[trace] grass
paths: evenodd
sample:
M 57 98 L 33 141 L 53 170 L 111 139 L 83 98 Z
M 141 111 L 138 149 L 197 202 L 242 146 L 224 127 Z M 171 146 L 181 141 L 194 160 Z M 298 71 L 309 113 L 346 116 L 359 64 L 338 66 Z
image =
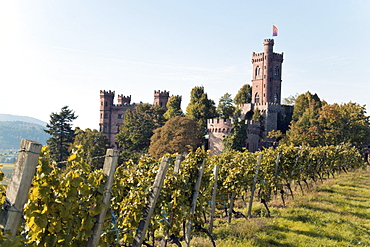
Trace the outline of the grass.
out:
M 286 207 L 282 207 L 281 201 L 270 202 L 271 218 L 261 217 L 255 217 L 248 220 L 242 218 L 238 219 L 233 219 L 230 225 L 226 224 L 224 220 L 217 220 L 213 233 L 217 247 L 237 246 L 284 246 L 288 247 L 301 246 L 370 246 L 370 171 L 360 171 L 340 175 L 333 179 L 324 180 L 324 183 L 319 183 L 315 189 L 302 195 L 299 189 L 295 191 L 296 195 L 294 200 L 290 199 L 286 200 Z M 192 246 L 208 247 L 213 245 L 205 236 L 195 236 L 192 242 Z M 253 209 L 254 214 L 259 214 L 265 209 L 255 201 Z M 246 214 L 247 208 L 238 208 L 238 210 Z

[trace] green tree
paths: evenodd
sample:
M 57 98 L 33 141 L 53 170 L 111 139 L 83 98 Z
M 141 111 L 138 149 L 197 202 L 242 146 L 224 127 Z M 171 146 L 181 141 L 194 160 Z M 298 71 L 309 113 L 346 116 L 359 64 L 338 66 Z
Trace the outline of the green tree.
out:
M 356 103 L 351 102 L 338 105 L 339 104 L 324 105 L 320 111 L 317 123 L 318 126 L 319 138 L 322 142 L 319 144 L 337 145 L 341 143 L 349 143 L 359 148 L 370 142 L 370 125 L 369 118 L 366 114 L 366 108 Z
M 245 120 L 242 120 L 234 119 L 232 128 L 231 135 L 227 136 L 223 139 L 224 151 L 234 150 L 241 151 L 246 147 L 247 131 L 248 126 L 245 122 Z
M 154 107 L 146 103 L 142 103 L 137 106 L 136 111 L 127 110 L 125 116 L 124 122 L 115 138 L 116 143 L 118 147 L 122 150 L 121 155 L 121 161 L 125 161 L 131 159 L 136 160 L 142 155 L 147 153 L 150 143 L 150 139 L 153 134 L 154 130 L 160 127 L 164 124 L 165 120 L 163 116 L 164 112 L 163 108 L 158 105 Z
M 319 110 L 322 106 L 324 102 L 321 101 L 317 94 L 313 94 L 308 91 L 306 93 L 298 95 L 295 100 L 294 109 L 292 118 L 295 122 L 296 121 L 303 115 L 305 111 L 309 110 L 310 111 L 315 115 Z
M 251 103 L 252 93 L 252 89 L 250 85 L 248 84 L 246 84 L 241 87 L 243 88 L 240 88 L 234 99 L 234 103 L 237 105 L 241 105 L 247 103 Z
M 257 108 L 256 108 L 253 113 L 252 120 L 261 122 L 263 121 L 263 117 L 261 111 Z
M 181 108 L 181 100 L 182 100 L 181 96 L 171 96 L 168 101 L 166 106 L 167 108 L 167 110 L 164 115 L 164 118 L 168 120 L 169 119 L 176 116 L 182 116 L 184 115 Z
M 227 93 L 225 93 L 220 99 L 216 110 L 220 118 L 227 119 L 234 116 L 233 115 L 234 113 L 236 108 L 235 107 L 233 104 L 233 101 L 231 97 L 231 94 Z
M 95 129 L 92 130 L 88 128 L 84 130 L 77 127 L 75 131 L 75 137 L 74 141 L 73 146 L 82 146 L 83 152 L 82 152 L 85 159 L 87 159 L 89 164 L 91 165 L 92 169 L 102 168 L 104 163 L 104 156 L 106 153 L 106 151 L 109 147 L 109 142 L 105 135 L 101 132 Z
M 192 89 L 190 97 L 190 102 L 187 107 L 185 116 L 190 118 L 194 120 L 199 124 L 201 133 L 203 135 L 205 135 L 207 128 L 207 119 L 213 118 L 217 117 L 216 106 L 215 108 L 215 103 L 213 100 L 209 99 L 207 95 L 204 91 L 204 87 L 202 86 L 197 86 Z
M 76 116 L 74 111 L 68 108 L 68 106 L 64 106 L 59 113 L 52 113 L 50 116 L 50 122 L 46 125 L 47 129 L 44 131 L 51 136 L 47 141 L 47 145 L 49 145 L 50 149 L 51 157 L 58 162 L 63 161 L 67 159 L 70 153 L 69 151 L 74 139 L 75 134 L 72 128 L 72 122 L 79 116 Z
M 296 96 L 291 95 L 286 98 L 283 99 L 283 105 L 288 105 L 293 106 L 295 103 L 296 98 L 297 100 L 298 94 L 294 95 Z
M 162 156 L 167 153 L 183 153 L 189 151 L 189 146 L 194 149 L 201 144 L 201 140 L 199 137 L 199 128 L 197 123 L 193 120 L 189 118 L 185 117 L 175 116 L 167 121 L 163 127 L 154 130 L 154 134 L 151 138 L 149 153 L 154 156 L 158 158 Z

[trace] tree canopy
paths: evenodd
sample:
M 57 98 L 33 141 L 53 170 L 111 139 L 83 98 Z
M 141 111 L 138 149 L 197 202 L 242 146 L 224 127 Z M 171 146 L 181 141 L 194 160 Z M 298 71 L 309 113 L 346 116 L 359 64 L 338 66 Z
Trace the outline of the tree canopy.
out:
M 63 106 L 60 113 L 52 113 L 50 116 L 50 122 L 46 125 L 47 129 L 44 131 L 51 136 L 47 141 L 47 145 L 49 145 L 51 157 L 58 162 L 66 160 L 70 154 L 69 150 L 74 140 L 74 135 L 75 137 L 74 131 L 72 128 L 72 122 L 79 116 L 76 116 L 74 111 L 68 108 L 68 106 Z
M 213 100 L 209 99 L 207 95 L 204 91 L 204 87 L 202 86 L 197 86 L 192 89 L 190 97 L 190 102 L 187 107 L 185 116 L 190 118 L 194 120 L 199 124 L 201 132 L 206 132 L 207 126 L 207 119 L 213 118 L 217 117 L 216 106 L 215 108 L 215 103 Z
M 248 84 L 244 84 L 239 90 L 234 99 L 234 103 L 237 105 L 239 105 L 247 103 L 251 103 L 252 95 L 252 89 L 250 85 Z
M 195 149 L 197 147 L 201 144 L 201 140 L 199 137 L 199 128 L 197 123 L 193 120 L 189 118 L 185 117 L 175 116 L 167 121 L 164 126 L 155 130 L 150 142 L 149 153 L 154 156 L 158 158 L 162 156 L 167 153 L 183 153 L 189 151 L 189 146 Z
M 248 126 L 245 122 L 245 120 L 242 120 L 234 119 L 232 129 L 231 135 L 226 136 L 222 141 L 224 146 L 224 151 L 234 150 L 241 151 L 246 147 L 247 131 Z
M 220 118 L 227 119 L 233 117 L 235 110 L 236 109 L 233 103 L 233 101 L 231 97 L 231 94 L 227 93 L 226 93 L 219 99 L 219 103 L 216 110 Z
M 164 115 L 165 119 L 169 119 L 176 116 L 182 116 L 184 115 L 181 108 L 181 100 L 182 100 L 181 96 L 171 96 L 168 101 L 166 106 L 167 108 L 167 110 Z
M 156 106 L 152 106 L 146 103 L 142 103 L 137 106 L 136 111 L 127 110 L 125 116 L 124 122 L 115 138 L 118 147 L 123 151 L 122 155 L 125 156 L 125 153 L 135 153 L 139 155 L 147 153 L 150 143 L 150 139 L 153 134 L 154 130 L 160 127 L 164 124 L 165 120 L 163 116 L 164 112 L 163 108 L 157 105 Z
M 101 132 L 95 129 L 92 130 L 88 128 L 84 130 L 80 129 L 81 128 L 76 128 L 75 133 L 75 137 L 74 141 L 73 146 L 82 146 L 84 158 L 88 160 L 89 164 L 91 164 L 92 169 L 102 168 L 104 163 L 104 157 L 103 157 L 106 153 L 106 151 L 109 147 L 109 142 L 105 135 Z M 100 156 L 102 158 L 96 158 Z
M 291 123 L 290 128 L 287 132 L 283 142 L 298 145 L 306 144 L 311 146 L 328 145 L 338 145 L 341 143 L 349 143 L 359 148 L 370 141 L 369 132 L 370 134 L 370 123 L 369 118 L 366 114 L 365 106 L 362 106 L 356 103 L 328 104 L 324 101 L 321 101 L 317 95 L 308 92 L 300 95 L 296 99 L 296 105 L 294 106 L 293 119 Z

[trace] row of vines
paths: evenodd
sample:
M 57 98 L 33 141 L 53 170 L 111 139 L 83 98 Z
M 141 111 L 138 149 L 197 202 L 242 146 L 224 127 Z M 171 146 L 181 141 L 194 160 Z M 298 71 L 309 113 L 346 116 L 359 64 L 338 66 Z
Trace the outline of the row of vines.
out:
M 162 234 L 172 240 L 166 244 L 181 242 L 185 234 L 185 224 L 191 219 L 196 229 L 205 229 L 209 219 L 210 203 L 214 181 L 213 169 L 218 164 L 217 196 L 218 208 L 224 209 L 223 205 L 227 205 L 232 197 L 247 199 L 250 195 L 255 180 L 256 197 L 266 205 L 274 196 L 279 195 L 284 201 L 284 193 L 293 196 L 291 185 L 293 181 L 301 186 L 308 185 L 309 181 L 318 181 L 341 172 L 361 168 L 364 163 L 357 149 L 345 144 L 339 146 L 307 147 L 280 146 L 276 148 L 271 148 L 255 153 L 231 151 L 210 157 L 207 152 L 199 149 L 186 155 L 181 163 L 178 173 L 174 171 L 175 155 L 169 155 L 171 161 L 150 225 L 146 245 L 159 245 Z M 104 224 L 99 246 L 131 246 L 159 166 L 159 161 L 149 156 L 143 156 L 138 163 L 128 162 L 117 167 L 112 191 L 105 191 L 103 184 L 106 179 L 101 170 L 92 170 L 88 160 L 83 159 L 83 149 L 77 148 L 67 161 L 65 169 L 60 169 L 56 163 L 51 160 L 48 149 L 44 146 L 26 206 L 23 213 L 24 217 L 17 236 L 10 240 L 0 234 L 0 244 L 12 246 L 86 246 L 89 237 L 93 234 L 92 230 L 97 216 L 101 211 L 103 193 L 111 193 L 111 204 Z M 196 206 L 196 214 L 189 214 L 199 167 L 204 160 L 205 164 Z M 262 152 L 258 176 L 256 176 L 257 159 Z M 222 214 L 224 210 L 218 210 L 218 215 Z M 2 192 L 2 203 L 5 198 Z

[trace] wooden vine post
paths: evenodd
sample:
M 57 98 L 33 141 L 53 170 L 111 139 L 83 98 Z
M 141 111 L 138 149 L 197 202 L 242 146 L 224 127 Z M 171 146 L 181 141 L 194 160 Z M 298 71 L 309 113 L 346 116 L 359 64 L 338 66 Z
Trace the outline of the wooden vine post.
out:
M 7 188 L 5 201 L 3 205 L 3 208 L 0 214 L 0 221 L 1 227 L 6 233 L 10 233 L 11 236 L 15 236 L 23 213 L 23 209 L 28 197 L 29 190 L 31 186 L 32 180 L 35 174 L 37 163 L 38 165 L 38 160 L 42 146 L 41 144 L 30 140 L 22 139 L 21 141 L 19 154 L 13 171 L 12 176 Z
M 236 196 L 236 192 L 234 190 L 231 194 L 230 199 L 230 201 L 228 213 L 228 224 L 232 223 L 231 222 L 233 210 L 235 197 Z
M 177 155 L 176 157 L 174 169 L 174 175 L 177 175 L 180 169 L 180 165 L 184 158 L 184 156 L 182 155 Z M 167 245 L 168 231 L 165 231 L 163 234 L 162 240 L 161 243 L 161 247 L 166 247 Z M 169 216 L 169 223 L 170 227 L 172 226 L 174 219 L 174 214 L 173 209 L 172 209 Z M 171 203 L 170 209 L 171 208 L 173 208 L 174 204 L 175 203 Z
M 215 208 L 215 204 L 217 191 L 218 173 L 219 165 L 215 165 L 214 168 L 214 181 L 212 194 L 211 201 L 210 219 L 208 231 L 211 235 L 212 234 L 213 226 L 214 216 Z
M 107 176 L 107 180 L 105 186 L 105 190 L 103 197 L 103 205 L 102 212 L 97 216 L 97 220 L 94 226 L 93 230 L 93 234 L 89 239 L 87 245 L 87 247 L 97 247 L 99 243 L 101 233 L 104 221 L 106 217 L 106 213 L 109 206 L 111 194 L 111 189 L 113 184 L 114 174 L 115 171 L 118 158 L 118 150 L 108 149 L 106 153 L 106 155 L 103 168 L 103 173 Z
M 188 223 L 186 228 L 185 241 L 187 247 L 190 247 L 191 234 L 192 222 L 195 212 L 196 207 L 196 203 L 198 196 L 200 188 L 203 172 L 205 164 L 205 159 L 204 159 L 199 169 L 198 173 L 198 177 L 195 185 L 193 197 L 191 207 Z
M 279 151 L 278 153 L 275 165 L 274 176 L 275 183 L 277 182 L 278 176 L 278 168 L 280 161 L 280 157 L 281 155 Z M 276 190 L 274 194 L 275 198 L 276 199 L 277 192 Z
M 133 247 L 138 247 L 142 245 L 144 241 L 145 235 L 146 232 L 150 223 L 150 220 L 155 208 L 165 177 L 167 171 L 169 166 L 169 158 L 165 156 L 162 159 L 161 163 L 151 190 L 151 192 L 148 197 L 148 202 L 143 211 L 143 215 L 141 220 L 140 220 L 132 246 Z
M 258 161 L 256 167 L 256 173 L 255 171 L 254 181 L 251 190 L 251 194 L 249 203 L 248 214 L 248 218 L 251 218 L 252 207 L 254 196 L 255 189 L 258 176 L 260 166 L 263 154 L 261 152 L 258 157 Z

